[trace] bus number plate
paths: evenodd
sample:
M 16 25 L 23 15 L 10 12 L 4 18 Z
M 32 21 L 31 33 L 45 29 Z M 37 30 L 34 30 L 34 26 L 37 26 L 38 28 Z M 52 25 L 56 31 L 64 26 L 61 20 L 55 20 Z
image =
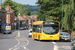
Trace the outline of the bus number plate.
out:
M 53 39 L 48 39 L 51 40 Z

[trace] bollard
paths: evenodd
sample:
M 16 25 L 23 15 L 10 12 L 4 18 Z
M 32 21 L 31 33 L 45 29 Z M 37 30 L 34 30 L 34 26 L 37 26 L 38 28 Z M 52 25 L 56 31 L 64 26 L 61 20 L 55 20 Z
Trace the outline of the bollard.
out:
M 20 36 L 20 32 L 18 32 L 18 36 Z

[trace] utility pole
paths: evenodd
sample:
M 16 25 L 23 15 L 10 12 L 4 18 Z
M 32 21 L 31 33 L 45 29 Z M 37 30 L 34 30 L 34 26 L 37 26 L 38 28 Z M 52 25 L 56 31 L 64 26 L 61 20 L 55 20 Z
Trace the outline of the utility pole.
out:
M 61 32 L 63 32 L 63 8 L 64 0 L 62 0 L 62 13 L 61 24 Z

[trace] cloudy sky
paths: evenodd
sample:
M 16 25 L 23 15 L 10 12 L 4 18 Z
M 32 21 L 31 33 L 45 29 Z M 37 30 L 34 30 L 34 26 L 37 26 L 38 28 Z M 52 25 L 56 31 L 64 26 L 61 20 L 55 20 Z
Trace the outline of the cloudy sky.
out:
M 36 0 L 12 0 L 18 3 L 24 4 L 35 5 L 37 4 L 34 4 L 38 1 Z M 3 3 L 5 0 L 2 0 Z M 1 3 L 1 0 L 0 1 Z

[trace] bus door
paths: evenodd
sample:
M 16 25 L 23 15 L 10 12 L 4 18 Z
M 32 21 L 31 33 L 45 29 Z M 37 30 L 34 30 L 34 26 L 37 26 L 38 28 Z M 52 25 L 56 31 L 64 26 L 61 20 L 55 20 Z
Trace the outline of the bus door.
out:
M 41 32 L 42 26 L 43 25 L 33 25 L 33 30 L 34 34 L 33 32 L 33 37 L 36 39 L 40 38 L 41 34 L 42 30 Z
M 36 38 L 39 39 L 41 38 L 41 32 L 42 34 L 41 28 L 42 30 L 42 25 L 37 25 L 37 31 Z

